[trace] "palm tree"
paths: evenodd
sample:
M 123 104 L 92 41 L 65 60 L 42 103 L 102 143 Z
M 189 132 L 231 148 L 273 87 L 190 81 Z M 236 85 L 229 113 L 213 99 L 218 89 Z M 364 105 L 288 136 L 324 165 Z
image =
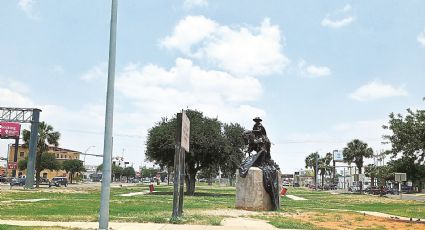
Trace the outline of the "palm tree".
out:
M 364 158 L 369 158 L 373 156 L 373 149 L 367 146 L 369 145 L 357 139 L 352 140 L 354 141 L 349 142 L 343 151 L 343 155 L 344 161 L 349 163 L 349 164 L 353 162 L 355 163 L 359 173 L 360 174 L 362 173 L 362 169 L 364 161 Z M 362 190 L 362 184 L 360 180 L 360 190 Z
M 37 147 L 36 154 L 36 161 L 35 165 L 36 171 L 36 187 L 39 188 L 40 174 L 42 170 L 41 165 L 41 157 L 43 154 L 48 152 L 49 145 L 52 145 L 56 147 L 59 145 L 60 133 L 54 130 L 52 126 L 45 123 L 46 122 L 42 122 L 39 124 L 38 137 Z M 24 144 L 27 148 L 28 147 L 30 139 L 31 133 L 29 130 L 23 130 L 23 136 Z
M 305 167 L 308 168 L 313 168 L 314 174 L 315 184 L 316 186 L 317 180 L 316 163 L 317 159 L 318 161 L 320 157 L 318 153 L 316 152 L 308 155 L 305 159 Z
M 328 152 L 325 157 L 319 159 L 318 164 L 318 168 L 320 171 L 321 178 L 322 184 L 322 190 L 324 187 L 324 177 L 327 172 L 330 172 L 331 169 L 330 164 L 333 158 L 332 159 L 332 154 L 329 152 Z

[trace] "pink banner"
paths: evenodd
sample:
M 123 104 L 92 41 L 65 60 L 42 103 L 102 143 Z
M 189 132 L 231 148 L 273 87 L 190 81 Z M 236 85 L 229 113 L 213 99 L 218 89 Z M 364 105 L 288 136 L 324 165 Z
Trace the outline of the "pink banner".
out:
M 0 122 L 0 138 L 19 138 L 21 125 L 18 123 L 4 122 Z

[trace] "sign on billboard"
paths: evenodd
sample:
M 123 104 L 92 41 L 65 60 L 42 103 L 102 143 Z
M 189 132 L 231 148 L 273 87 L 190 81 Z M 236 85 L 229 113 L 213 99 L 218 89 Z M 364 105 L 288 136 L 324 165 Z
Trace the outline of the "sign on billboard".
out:
M 333 158 L 335 162 L 342 161 L 343 161 L 343 152 L 340 150 L 334 150 L 333 153 Z
M 5 138 L 3 139 L 10 138 L 12 139 L 19 138 L 20 134 L 20 130 L 21 126 L 19 123 L 5 122 L 0 122 L 0 138 Z
M 18 167 L 16 166 L 18 166 L 16 162 L 11 162 L 13 163 L 8 163 L 8 169 L 15 169 L 15 171 Z
M 403 182 L 407 180 L 406 175 L 406 173 L 395 173 L 395 181 L 398 182 Z
M 183 112 L 182 115 L 182 122 L 181 139 L 181 144 L 182 148 L 189 152 L 189 145 L 190 127 L 190 122 L 185 112 Z

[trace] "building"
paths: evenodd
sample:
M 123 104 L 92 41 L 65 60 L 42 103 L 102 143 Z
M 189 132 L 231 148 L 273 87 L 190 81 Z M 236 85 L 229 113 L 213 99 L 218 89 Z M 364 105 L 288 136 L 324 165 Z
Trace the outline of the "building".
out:
M 66 160 L 76 159 L 80 159 L 80 152 L 72 150 L 51 146 L 49 146 L 48 152 L 55 155 L 57 160 L 61 163 Z M 8 164 L 18 163 L 20 160 L 24 160 L 28 156 L 29 150 L 28 148 L 23 146 L 24 145 L 19 145 L 17 155 L 15 158 L 15 145 L 13 144 L 9 145 L 8 156 Z M 50 179 L 54 177 L 69 177 L 68 173 L 63 170 L 53 171 L 48 170 L 44 170 L 39 174 L 43 178 Z M 7 175 L 12 176 L 14 175 L 19 177 L 20 176 L 26 175 L 26 170 L 21 171 L 17 168 L 16 170 L 12 169 L 9 169 Z M 16 161 L 13 160 L 16 159 Z
M 6 168 L 2 166 L 0 166 L 0 176 L 6 176 Z
M 83 172 L 83 179 L 89 181 L 95 182 L 100 181 L 102 175 L 101 172 L 97 172 L 97 167 L 99 166 L 93 165 L 86 165 L 84 166 L 86 171 L 87 172 Z

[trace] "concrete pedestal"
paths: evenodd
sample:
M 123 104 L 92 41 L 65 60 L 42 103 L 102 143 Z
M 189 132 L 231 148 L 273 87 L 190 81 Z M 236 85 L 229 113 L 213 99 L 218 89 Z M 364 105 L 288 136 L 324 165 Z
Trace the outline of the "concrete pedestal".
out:
M 273 208 L 272 202 L 269 194 L 265 190 L 263 184 L 263 177 L 262 170 L 256 167 L 251 167 L 248 172 L 247 176 L 244 178 L 239 177 L 239 172 L 237 172 L 236 185 L 236 208 L 248 210 L 272 210 Z

